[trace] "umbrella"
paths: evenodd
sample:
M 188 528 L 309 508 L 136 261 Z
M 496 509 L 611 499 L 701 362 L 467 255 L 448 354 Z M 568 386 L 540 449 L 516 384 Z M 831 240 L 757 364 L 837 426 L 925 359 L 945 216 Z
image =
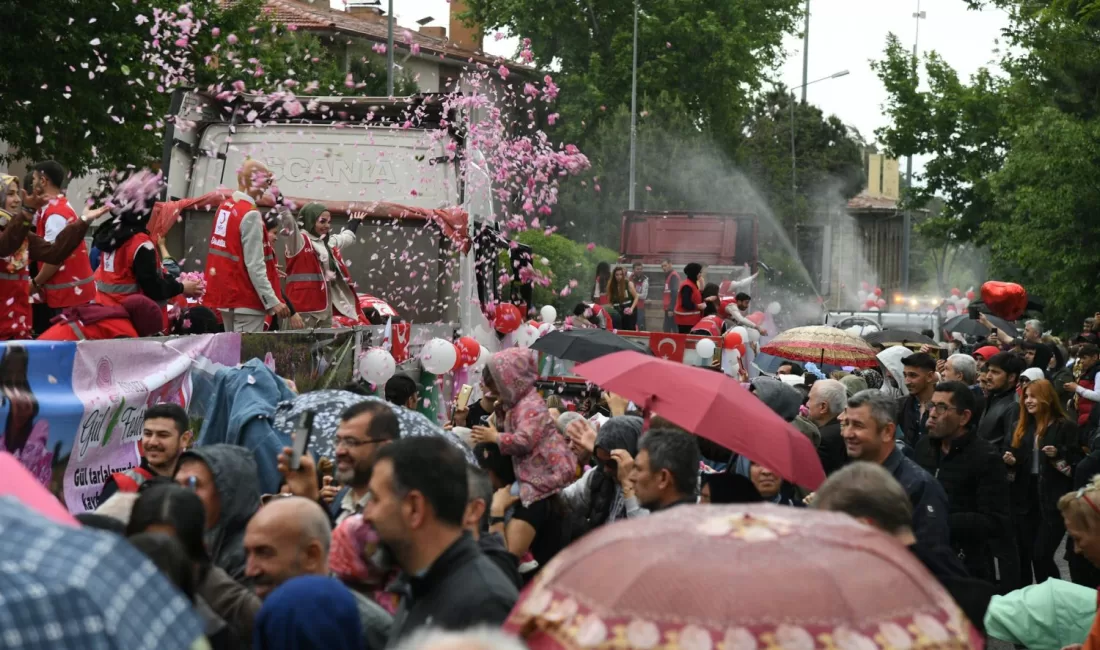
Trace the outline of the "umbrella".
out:
M 943 330 L 976 337 L 986 337 L 990 336 L 990 330 L 978 320 L 969 318 L 969 314 L 961 314 L 950 319 L 943 324 Z M 1013 323 L 992 314 L 985 314 L 986 319 L 1000 331 L 1005 333 L 1014 338 L 1019 335 L 1019 331 Z
M 549 333 L 531 345 L 532 349 L 560 359 L 578 362 L 586 362 L 618 351 L 637 351 L 646 354 L 652 354 L 647 348 L 643 348 L 622 337 L 604 329 L 574 329 L 570 330 L 557 330 Z M 643 340 L 648 344 L 648 338 Z
M 807 437 L 774 413 L 770 408 L 735 381 L 720 373 L 625 350 L 575 367 L 575 372 L 604 389 L 620 395 L 697 435 L 723 446 L 771 469 L 787 480 L 810 489 L 815 489 L 825 480 L 824 472 L 815 448 Z
M 866 341 L 855 335 L 830 326 L 808 326 L 785 330 L 760 349 L 764 352 L 787 359 L 840 366 L 869 367 L 877 366 L 876 352 Z
M 0 497 L 0 556 L 6 560 L 0 563 L 0 627 L 3 647 L 109 649 L 187 650 L 203 635 L 203 627 L 189 600 L 164 577 L 154 564 L 119 535 L 59 524 L 30 510 L 12 497 Z
M 938 348 L 939 344 L 933 339 L 922 334 L 906 330 L 888 329 L 869 333 L 863 335 L 862 338 L 869 343 L 877 343 L 887 347 L 894 345 L 903 345 L 910 347 L 918 348 L 924 345 L 929 345 Z
M 0 484 L 0 496 L 10 496 L 20 501 L 26 507 L 56 522 L 71 526 L 80 526 L 77 521 L 60 501 L 50 493 L 44 485 L 17 459 L 11 453 L 0 451 L 0 474 L 4 479 Z
M 915 556 L 888 535 L 841 514 L 769 504 L 724 506 L 682 505 L 651 516 L 600 527 L 565 549 L 547 564 L 514 607 L 503 628 L 518 635 L 530 650 L 622 649 L 741 650 L 760 648 L 841 648 L 857 650 L 883 648 L 935 648 L 945 650 L 981 648 L 982 640 L 955 602 Z
M 446 431 L 422 414 L 387 402 L 378 397 L 361 395 L 348 391 L 325 389 L 304 394 L 290 401 L 283 402 L 278 405 L 273 420 L 273 428 L 287 435 L 291 435 L 299 415 L 307 410 L 313 410 L 315 414 L 309 449 L 316 457 L 335 458 L 334 437 L 342 412 L 352 405 L 365 401 L 375 401 L 384 403 L 392 409 L 398 417 L 401 437 L 433 435 L 442 437 L 463 450 L 468 462 L 477 463 L 472 451 L 456 434 Z

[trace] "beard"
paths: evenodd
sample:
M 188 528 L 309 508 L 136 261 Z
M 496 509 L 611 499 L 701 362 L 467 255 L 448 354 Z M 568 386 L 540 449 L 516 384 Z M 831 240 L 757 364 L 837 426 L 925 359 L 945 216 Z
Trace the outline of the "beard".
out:
M 354 459 L 348 459 L 352 461 L 352 467 L 343 471 L 337 467 L 334 473 L 336 480 L 341 484 L 346 486 L 365 487 L 369 484 L 372 475 L 373 463 L 364 466 L 358 465 Z

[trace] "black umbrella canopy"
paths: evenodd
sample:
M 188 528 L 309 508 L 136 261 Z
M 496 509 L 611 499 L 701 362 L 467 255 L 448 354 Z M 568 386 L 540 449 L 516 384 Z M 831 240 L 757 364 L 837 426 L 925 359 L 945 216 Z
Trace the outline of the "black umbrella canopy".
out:
M 538 339 L 531 347 L 532 349 L 563 360 L 579 362 L 586 362 L 613 353 L 626 350 L 652 355 L 647 345 L 644 347 L 607 330 L 588 328 L 586 329 L 560 330 L 552 332 Z M 639 339 L 644 342 L 649 340 Z
M 978 320 L 969 318 L 969 314 L 962 314 L 948 320 L 942 327 L 947 331 L 971 336 L 988 337 L 991 333 L 989 329 Z M 991 314 L 986 314 L 986 319 L 1000 331 L 1005 333 L 1014 338 L 1019 336 L 1019 331 L 1013 323 Z
M 927 345 L 939 347 L 939 344 L 933 339 L 917 332 L 905 330 L 893 329 L 888 329 L 879 331 L 867 333 L 862 336 L 867 342 L 881 344 L 885 346 L 894 345 L 918 346 Z

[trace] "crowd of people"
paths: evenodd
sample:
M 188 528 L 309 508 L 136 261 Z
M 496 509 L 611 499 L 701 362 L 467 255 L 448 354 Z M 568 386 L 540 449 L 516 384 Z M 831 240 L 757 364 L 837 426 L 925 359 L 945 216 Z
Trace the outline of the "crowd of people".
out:
M 111 477 L 95 512 L 77 516 L 85 524 L 126 536 L 191 600 L 213 648 L 424 648 L 442 640 L 434 630 L 465 632 L 496 649 L 515 642 L 488 630 L 504 623 L 522 590 L 566 547 L 600 527 L 698 503 L 721 504 L 769 503 L 791 508 L 816 508 L 847 513 L 898 540 L 940 581 L 978 629 L 984 628 L 991 601 L 1062 576 L 1054 557 L 1065 535 L 1071 581 L 1095 589 L 1100 583 L 1100 482 L 1092 479 L 1100 472 L 1095 381 L 1100 353 L 1087 331 L 1064 350 L 1033 322 L 1018 341 L 999 341 L 939 360 L 925 350 L 900 354 L 900 370 L 887 365 L 808 380 L 794 361 L 746 384 L 752 394 L 811 440 L 829 479 L 813 493 L 787 481 L 772 468 L 701 437 L 612 393 L 572 401 L 537 391 L 537 361 L 529 351 L 515 347 L 493 354 L 483 373 L 479 394 L 433 435 L 407 435 L 400 414 L 420 400 L 415 380 L 398 373 L 383 386 L 387 401 L 363 395 L 341 413 L 332 436 L 334 458 L 301 457 L 299 465 L 288 447 L 276 461 L 283 482 L 278 494 L 261 494 L 257 455 L 244 448 L 223 444 L 195 446 L 186 411 L 168 403 L 146 409 L 139 466 Z

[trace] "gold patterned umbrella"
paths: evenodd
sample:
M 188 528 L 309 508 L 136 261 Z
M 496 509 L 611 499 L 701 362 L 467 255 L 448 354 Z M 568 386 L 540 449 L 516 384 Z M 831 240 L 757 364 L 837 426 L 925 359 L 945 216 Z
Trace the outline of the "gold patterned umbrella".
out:
M 875 367 L 879 364 L 875 350 L 862 338 L 834 327 L 826 326 L 805 326 L 784 331 L 761 348 L 762 352 L 787 360 L 828 364 L 836 366 Z

